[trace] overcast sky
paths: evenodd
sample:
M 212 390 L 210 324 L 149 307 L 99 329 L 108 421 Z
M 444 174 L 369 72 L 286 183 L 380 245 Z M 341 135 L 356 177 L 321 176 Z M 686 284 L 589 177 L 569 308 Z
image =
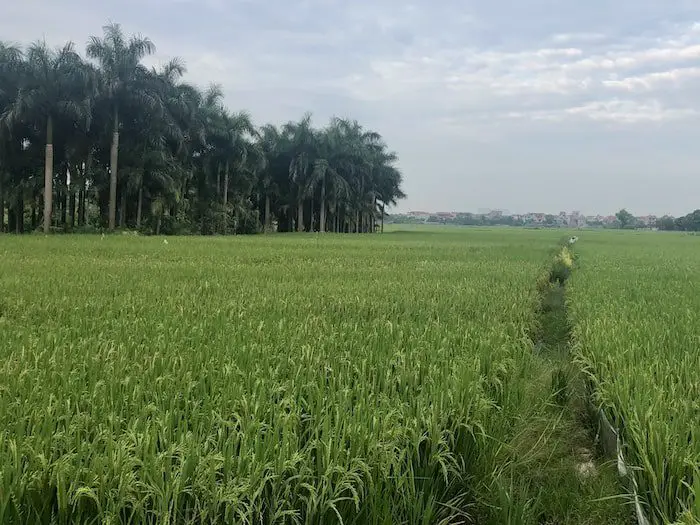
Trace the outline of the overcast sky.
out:
M 399 156 L 408 196 L 398 210 L 475 211 L 480 208 L 503 208 L 514 212 L 580 210 L 589 213 L 611 213 L 624 206 L 636 214 L 683 214 L 700 207 L 700 0 L 417 0 L 410 2 L 387 0 L 69 0 L 5 2 L 0 19 L 0 39 L 23 43 L 42 38 L 57 45 L 71 39 L 80 47 L 108 21 L 120 22 L 127 33 L 141 33 L 151 38 L 158 49 L 153 64 L 180 55 L 188 65 L 187 79 L 204 86 L 213 81 L 222 84 L 230 109 L 248 109 L 258 124 L 296 119 L 309 110 L 319 126 L 335 115 L 351 117 L 382 134 Z

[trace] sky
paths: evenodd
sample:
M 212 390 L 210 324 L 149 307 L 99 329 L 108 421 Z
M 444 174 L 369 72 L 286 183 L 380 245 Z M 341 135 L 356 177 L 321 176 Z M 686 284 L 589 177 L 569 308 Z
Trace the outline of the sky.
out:
M 213 82 L 221 84 L 230 110 L 248 110 L 257 124 L 287 122 L 310 111 L 319 127 L 333 116 L 349 117 L 382 134 L 390 148 L 398 154 L 407 196 L 394 211 L 475 211 L 481 208 L 551 212 L 579 210 L 589 214 L 610 214 L 624 207 L 637 215 L 685 214 L 700 207 L 700 0 L 435 0 L 396 1 L 392 0 L 60 0 L 26 0 L 5 4 L 0 22 L 0 39 L 21 44 L 42 39 L 55 46 L 71 40 L 83 51 L 89 35 L 101 35 L 104 23 L 118 22 L 128 34 L 148 35 L 158 50 L 147 62 L 151 66 L 179 56 L 187 63 L 186 80 L 204 87 Z

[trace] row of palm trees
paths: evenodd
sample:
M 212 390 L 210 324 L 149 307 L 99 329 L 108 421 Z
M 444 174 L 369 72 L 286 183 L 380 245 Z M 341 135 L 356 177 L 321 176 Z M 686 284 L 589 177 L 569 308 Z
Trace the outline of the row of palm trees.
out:
M 84 60 L 71 43 L 54 50 L 41 41 L 24 49 L 0 42 L 0 230 L 23 232 L 29 223 L 33 229 L 72 231 L 81 228 L 135 228 L 156 233 L 243 233 L 263 230 L 361 232 L 374 231 L 384 216 L 384 207 L 404 197 L 395 154 L 388 150 L 381 136 L 350 120 L 335 118 L 324 128 L 313 128 L 310 116 L 279 126 L 269 124 L 256 129 L 248 112 L 231 112 L 223 106 L 221 89 L 215 84 L 204 91 L 183 81 L 184 64 L 176 58 L 159 69 L 143 66 L 143 59 L 154 52 L 153 42 L 140 36 L 126 37 L 118 24 L 105 26 L 103 36 L 89 39 Z

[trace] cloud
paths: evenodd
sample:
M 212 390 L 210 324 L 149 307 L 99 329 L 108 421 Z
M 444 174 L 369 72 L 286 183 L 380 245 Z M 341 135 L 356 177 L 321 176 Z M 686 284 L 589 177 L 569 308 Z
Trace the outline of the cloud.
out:
M 694 171 L 700 160 L 686 152 L 695 149 L 700 107 L 700 6 L 696 0 L 615 0 L 558 0 L 496 0 L 485 2 L 409 0 L 300 0 L 292 3 L 287 0 L 105 0 L 97 4 L 82 0 L 63 0 L 60 5 L 39 0 L 9 3 L 0 22 L 4 39 L 25 42 L 42 36 L 55 45 L 72 38 L 81 48 L 90 34 L 100 34 L 103 22 L 119 21 L 127 32 L 147 34 L 157 44 L 158 54 L 147 61 L 153 65 L 180 55 L 188 65 L 186 80 L 204 86 L 213 81 L 222 85 L 230 109 L 249 109 L 257 122 L 282 122 L 312 110 L 319 125 L 332 115 L 349 116 L 382 133 L 398 152 L 406 175 L 408 194 L 417 195 L 416 207 L 437 208 L 428 202 L 454 202 L 444 208 L 465 208 L 475 199 L 502 192 L 507 170 L 522 170 L 534 174 L 551 172 L 551 178 L 571 164 L 594 164 L 609 183 L 612 163 L 653 178 L 655 172 L 681 178 Z M 565 203 L 573 193 L 558 193 L 550 180 L 547 198 Z M 629 183 L 608 191 L 607 199 L 624 199 Z M 494 187 L 474 173 L 488 173 L 502 181 Z M 683 195 L 700 194 L 700 183 L 687 183 Z M 464 191 L 439 191 L 447 182 Z M 512 203 L 491 202 L 485 205 L 519 208 Z M 668 191 L 666 211 L 676 198 Z M 530 202 L 543 205 L 538 192 Z M 660 198 L 658 187 L 648 201 Z M 513 200 L 525 195 L 524 185 Z M 527 182 L 536 185 L 538 174 Z M 673 151 L 662 159 L 660 151 Z
M 551 36 L 550 39 L 553 43 L 558 44 L 585 43 L 602 41 L 606 39 L 605 35 L 601 33 L 559 33 Z
M 666 71 L 655 72 L 634 76 L 625 77 L 620 79 L 603 80 L 603 85 L 610 88 L 633 92 L 638 91 L 652 91 L 660 88 L 677 87 L 688 81 L 700 78 L 700 67 L 687 67 L 683 68 L 677 68 Z
M 341 78 L 336 85 L 358 100 L 402 102 L 407 105 L 417 102 L 431 93 L 436 106 L 452 108 L 457 111 L 475 107 L 494 107 L 493 117 L 498 118 L 500 108 L 511 104 L 514 99 L 531 108 L 516 114 L 532 113 L 533 118 L 541 119 L 543 114 L 554 116 L 557 110 L 537 108 L 538 103 L 551 105 L 553 96 L 557 99 L 562 116 L 576 115 L 595 121 L 619 119 L 621 123 L 634 124 L 648 119 L 631 118 L 628 110 L 609 111 L 609 117 L 603 118 L 599 113 L 620 105 L 613 90 L 657 92 L 671 85 L 677 88 L 697 84 L 699 68 L 686 65 L 700 59 L 700 33 L 696 24 L 691 24 L 672 33 L 643 39 L 635 37 L 618 39 L 615 46 L 606 47 L 598 43 L 604 38 L 599 34 L 555 35 L 542 39 L 544 43 L 561 42 L 562 46 L 539 47 L 535 45 L 515 50 L 469 46 L 445 46 L 438 43 L 410 47 L 399 54 L 372 59 L 365 70 Z M 679 108 L 667 111 L 651 110 L 658 105 L 639 103 L 654 120 L 673 119 L 696 116 L 695 107 Z M 595 111 L 570 111 L 577 100 L 583 100 L 582 108 L 600 108 Z M 663 98 L 664 93 L 655 93 Z
M 698 110 L 688 108 L 668 107 L 664 106 L 659 100 L 653 99 L 642 101 L 615 98 L 607 100 L 590 102 L 576 106 L 568 107 L 555 110 L 513 111 L 505 113 L 500 116 L 511 119 L 529 119 L 537 121 L 558 122 L 583 118 L 598 122 L 622 124 L 654 123 L 696 117 L 700 114 Z

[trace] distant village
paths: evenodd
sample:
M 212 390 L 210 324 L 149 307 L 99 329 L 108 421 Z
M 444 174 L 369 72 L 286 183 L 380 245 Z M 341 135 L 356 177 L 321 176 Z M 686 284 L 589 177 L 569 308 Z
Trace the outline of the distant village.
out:
M 481 210 L 477 213 L 457 212 L 437 212 L 411 211 L 407 213 L 390 215 L 390 222 L 397 223 L 451 224 L 460 225 L 503 225 L 537 227 L 555 227 L 582 228 L 586 227 L 615 228 L 620 226 L 617 215 L 583 215 L 580 211 L 567 212 L 563 211 L 555 215 L 543 213 L 512 214 L 505 210 Z M 660 218 L 653 215 L 634 217 L 635 228 L 657 228 Z

